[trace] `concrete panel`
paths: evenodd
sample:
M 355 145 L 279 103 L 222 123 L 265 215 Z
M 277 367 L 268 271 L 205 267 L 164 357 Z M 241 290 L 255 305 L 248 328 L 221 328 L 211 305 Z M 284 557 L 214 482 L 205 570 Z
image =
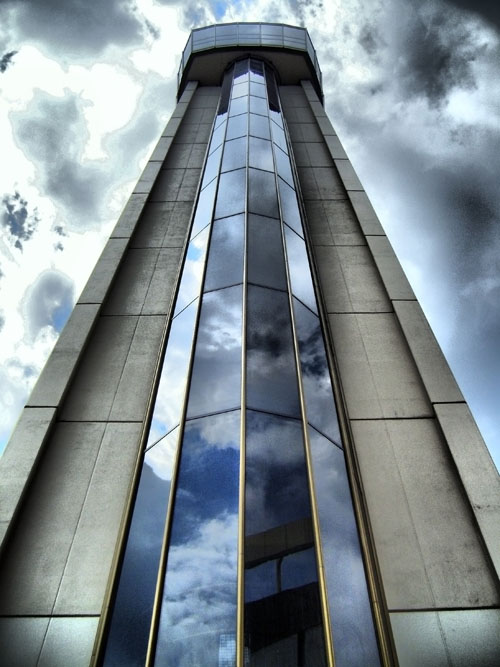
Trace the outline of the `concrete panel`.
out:
M 128 242 L 128 238 L 115 238 L 109 240 L 105 246 L 103 251 L 93 270 L 89 279 L 79 298 L 78 303 L 102 303 L 106 297 L 119 265 L 126 250 Z
M 176 205 L 175 202 L 154 202 L 146 204 L 141 216 L 140 221 L 130 242 L 129 248 L 157 248 L 162 247 L 166 230 L 170 224 L 173 209 Z
M 341 178 L 346 190 L 358 190 L 362 191 L 363 187 L 350 161 L 348 160 L 344 160 L 336 159 L 335 164 L 337 168 Z
M 372 313 L 370 314 L 334 314 L 329 316 L 330 324 L 349 416 L 354 419 L 405 418 L 431 416 L 433 413 L 410 352 L 393 313 Z
M 178 130 L 181 124 L 182 120 L 180 117 L 171 117 L 166 126 L 161 136 L 167 137 L 171 137 L 176 136 Z
M 183 168 L 187 167 L 190 155 L 194 144 L 188 144 L 184 143 L 182 144 L 174 143 L 161 169 Z
M 325 136 L 325 139 L 331 158 L 336 159 L 347 159 L 347 156 L 341 143 L 337 136 L 327 135 L 329 136 Z
M 199 143 L 197 144 L 193 144 L 191 153 L 188 160 L 187 167 L 201 170 L 203 166 L 207 147 L 205 143 Z
M 367 247 L 363 246 L 321 246 L 316 248 L 316 260 L 327 312 L 353 313 L 370 312 L 392 312 L 392 308 Z
M 390 299 L 415 299 L 415 296 L 387 237 L 383 236 L 373 236 L 367 238 L 367 241 L 380 274 Z
M 99 318 L 92 337 L 83 356 L 62 410 L 62 419 L 72 421 L 76 420 L 91 421 L 104 421 L 108 419 L 115 395 L 136 327 L 138 318 L 134 316 L 122 316 L 118 317 L 103 317 Z
M 178 193 L 184 178 L 185 169 L 181 168 L 174 169 L 167 169 L 161 170 L 155 186 L 152 191 L 149 201 L 152 202 L 176 201 Z
M 313 112 L 316 117 L 322 117 L 326 116 L 326 113 L 324 108 L 322 104 L 320 103 L 318 98 L 316 96 L 316 100 L 313 99 L 312 100 L 310 96 L 309 100 L 311 108 Z
M 191 202 L 195 199 L 201 170 L 198 168 L 186 168 L 177 196 L 177 201 Z
M 151 190 L 155 182 L 161 167 L 162 162 L 148 162 L 145 167 L 134 189 L 133 193 L 150 193 Z
M 294 123 L 288 122 L 288 127 L 292 141 L 294 142 L 319 142 L 323 141 L 323 136 L 318 126 L 314 123 Z
M 128 200 L 111 235 L 111 238 L 130 238 L 134 231 L 148 197 L 148 195 L 143 193 L 141 194 L 132 194 Z
M 25 408 L 22 413 L 8 444 L 0 460 L 0 523 L 1 527 L 0 542 L 0 548 L 2 547 L 7 530 L 17 510 L 37 466 L 55 417 L 55 408 Z
M 24 618 L 0 618 L 0 631 L 1 663 L 3 667 L 36 667 L 38 659 L 49 622 L 49 618 Z
M 450 667 L 445 644 L 437 612 L 413 612 L 391 613 L 390 618 L 396 650 L 400 667 Z
M 354 191 L 350 190 L 348 195 L 363 231 L 367 235 L 386 235 L 371 204 L 365 192 Z
M 180 100 L 176 106 L 173 112 L 171 117 L 174 118 L 182 118 L 185 114 L 189 106 L 189 104 L 188 100 Z
M 119 382 L 110 415 L 110 420 L 117 421 L 143 421 L 147 404 L 151 390 L 154 372 L 156 367 L 161 339 L 165 324 L 165 316 L 148 316 L 140 317 Z
M 16 529 L 6 549 L 0 574 L 0 615 L 50 615 L 52 611 L 64 570 L 103 435 L 105 425 L 100 423 L 59 423 L 55 428 L 30 489 L 30 493 L 22 507 Z
M 191 219 L 194 203 L 190 201 L 186 202 L 179 201 L 175 203 L 169 223 L 165 230 L 165 235 L 161 245 L 164 247 L 184 247 Z
M 352 426 L 370 515 L 373 524 L 375 540 L 383 574 L 386 595 L 390 609 L 430 608 L 460 608 L 497 605 L 499 598 L 496 581 L 473 520 L 472 513 L 462 493 L 461 486 L 445 448 L 434 419 L 402 420 L 353 422 Z M 433 599 L 430 605 L 427 595 L 420 601 L 414 599 L 413 591 L 406 591 L 410 583 L 404 583 L 404 577 L 395 585 L 392 569 L 400 568 L 402 575 L 407 567 L 407 579 L 412 578 L 413 562 L 408 567 L 401 555 L 401 535 L 410 531 L 414 533 Z M 399 509 L 393 509 L 401 503 L 407 504 L 408 520 L 402 523 Z M 389 485 L 399 486 L 399 497 L 386 495 Z
M 85 615 L 100 614 L 117 538 L 137 456 L 142 424 L 110 423 L 106 428 L 69 555 L 54 609 L 56 615 Z
M 95 617 L 65 618 L 51 618 L 37 667 L 89 667 L 99 619 Z
M 305 144 L 307 152 L 309 159 L 309 164 L 314 167 L 331 167 L 333 163 L 330 153 L 324 143 L 308 143 Z
M 212 125 L 212 123 L 204 123 L 202 124 L 184 124 L 179 130 L 175 137 L 175 143 L 207 143 L 210 136 Z
M 323 117 L 318 117 L 317 122 L 320 130 L 324 136 L 332 135 L 336 135 L 335 131 L 329 119 L 325 116 Z
M 160 250 L 156 248 L 143 248 L 139 249 L 128 249 L 117 275 L 115 283 L 103 308 L 103 315 L 137 315 L 141 313 L 157 261 Z
M 432 402 L 447 402 L 464 401 L 463 397 L 425 317 L 417 301 L 395 301 L 393 305 L 403 331 L 428 394 Z
M 27 405 L 31 407 L 36 406 L 59 406 L 62 401 L 91 331 L 97 319 L 100 307 L 98 304 L 77 304 L 73 310 L 55 345 L 29 398 Z
M 285 113 L 285 116 L 288 122 L 309 123 L 314 123 L 315 119 L 314 115 L 311 109 L 306 107 L 288 107 Z
M 463 404 L 436 404 L 435 408 L 438 420 L 447 441 L 450 452 L 480 528 L 487 548 L 498 575 L 500 576 L 500 478 L 467 405 Z
M 301 188 L 304 200 L 332 199 L 335 200 L 347 198 L 345 190 L 335 169 L 333 168 L 309 167 L 299 167 L 298 171 Z
M 168 314 L 173 295 L 179 270 L 180 262 L 182 258 L 182 248 L 166 248 L 160 250 L 157 263 L 150 283 L 148 289 L 142 310 L 142 315 Z
M 158 161 L 163 162 L 166 157 L 173 140 L 173 137 L 165 137 L 161 136 L 159 140 L 150 157 L 150 161 Z

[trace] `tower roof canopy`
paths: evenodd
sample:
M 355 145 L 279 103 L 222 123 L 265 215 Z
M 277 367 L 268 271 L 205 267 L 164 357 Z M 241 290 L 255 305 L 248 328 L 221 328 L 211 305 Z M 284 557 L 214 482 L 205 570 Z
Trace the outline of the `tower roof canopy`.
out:
M 295 85 L 304 79 L 311 80 L 320 98 L 323 99 L 322 88 L 322 76 L 315 50 L 306 28 L 273 23 L 231 23 L 204 27 L 192 30 L 183 52 L 178 74 L 178 98 L 182 93 L 187 80 L 196 80 L 205 85 L 220 85 L 222 75 L 229 64 L 238 57 L 248 54 L 254 54 L 270 62 L 274 67 L 278 75 L 280 83 L 284 85 Z

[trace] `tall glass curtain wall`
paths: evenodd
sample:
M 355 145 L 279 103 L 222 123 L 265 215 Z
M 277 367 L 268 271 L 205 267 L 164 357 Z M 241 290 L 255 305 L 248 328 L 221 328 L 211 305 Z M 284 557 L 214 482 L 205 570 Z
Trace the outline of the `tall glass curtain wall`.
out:
M 272 71 L 259 60 L 247 59 L 236 62 L 225 75 L 164 358 L 143 466 L 104 650 L 103 665 L 144 665 L 149 646 L 150 664 L 215 667 L 235 665 L 238 611 L 244 611 L 244 665 L 278 664 L 317 667 L 328 662 L 332 644 L 337 666 L 380 664 L 323 339 L 276 82 Z M 243 610 L 238 610 L 238 581 L 244 584 Z M 244 555 L 238 566 L 239 533 L 242 529 Z

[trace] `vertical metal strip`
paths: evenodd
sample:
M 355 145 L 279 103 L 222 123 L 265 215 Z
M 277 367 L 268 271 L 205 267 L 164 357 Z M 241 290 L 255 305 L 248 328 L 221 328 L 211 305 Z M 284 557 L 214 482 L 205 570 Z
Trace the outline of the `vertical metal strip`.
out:
M 328 667 L 335 667 L 335 661 L 327 592 L 321 543 L 318 511 L 317 507 L 309 439 L 307 428 L 307 418 L 298 345 L 289 268 L 284 228 L 284 221 L 282 212 L 281 199 L 278 181 L 278 174 L 275 156 L 275 148 L 271 136 L 271 141 L 273 158 L 276 188 L 280 218 L 282 241 L 284 254 L 286 275 L 294 351 L 299 392 L 306 463 L 315 547 L 318 571 L 318 582 L 320 594 L 320 600 L 326 658 Z M 275 80 L 274 81 L 280 105 L 281 116 L 284 122 L 281 101 Z M 289 139 L 285 132 L 289 153 L 288 158 L 291 163 L 291 148 Z M 266 67 L 266 78 L 269 71 Z M 296 189 L 297 200 L 299 195 Z M 303 226 L 303 219 L 301 215 L 301 221 Z
M 244 625 L 244 586 L 245 564 L 245 480 L 246 458 L 246 331 L 247 309 L 247 285 L 248 263 L 247 253 L 248 243 L 248 205 L 249 155 L 250 89 L 250 83 L 249 60 L 248 65 L 247 126 L 245 196 L 244 223 L 244 253 L 243 276 L 241 353 L 241 406 L 240 429 L 240 457 L 239 480 L 239 507 L 237 585 L 237 626 L 236 649 L 236 667 L 244 667 L 245 638 Z

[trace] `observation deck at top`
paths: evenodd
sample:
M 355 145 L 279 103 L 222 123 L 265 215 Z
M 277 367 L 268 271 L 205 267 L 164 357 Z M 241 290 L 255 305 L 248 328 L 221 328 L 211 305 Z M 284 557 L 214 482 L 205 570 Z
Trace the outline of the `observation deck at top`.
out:
M 278 83 L 282 85 L 297 85 L 302 80 L 310 80 L 321 100 L 323 101 L 322 76 L 315 50 L 307 30 L 300 27 L 271 23 L 232 23 L 205 27 L 192 30 L 183 52 L 178 73 L 178 88 L 177 97 L 180 97 L 188 80 L 195 80 L 204 85 L 220 85 L 223 73 L 229 64 L 239 57 L 255 54 L 266 60 L 273 66 L 278 77 Z

